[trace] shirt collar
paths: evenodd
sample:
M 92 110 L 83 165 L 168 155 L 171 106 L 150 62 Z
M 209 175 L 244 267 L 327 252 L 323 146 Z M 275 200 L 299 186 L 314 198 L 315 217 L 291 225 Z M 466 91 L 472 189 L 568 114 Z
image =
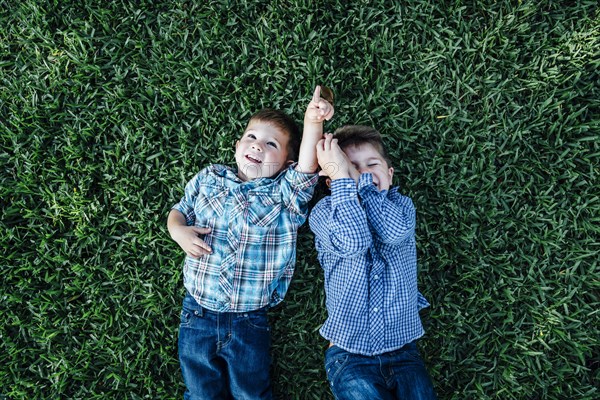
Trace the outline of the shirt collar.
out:
M 255 179 L 245 182 L 240 179 L 237 174 L 237 168 L 217 164 L 213 166 L 213 171 L 216 175 L 229 181 L 241 184 L 247 184 L 253 187 L 258 187 L 268 185 L 272 183 L 281 179 L 289 169 L 294 169 L 297 163 L 293 163 L 287 168 L 283 169 L 280 173 L 273 177 L 261 178 Z

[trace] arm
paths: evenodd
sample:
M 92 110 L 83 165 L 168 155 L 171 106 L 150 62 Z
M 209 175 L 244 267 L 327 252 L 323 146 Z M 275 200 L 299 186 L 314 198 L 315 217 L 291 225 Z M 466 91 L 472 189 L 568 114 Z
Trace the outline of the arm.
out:
M 343 178 L 332 181 L 332 195 L 321 200 L 311 212 L 309 219 L 309 225 L 321 246 L 338 257 L 351 258 L 368 250 L 372 243 L 372 238 L 367 221 L 367 217 L 357 198 L 356 185 L 350 178 Z
M 365 211 L 361 206 L 356 195 L 356 183 L 348 178 L 334 180 L 331 185 L 331 196 L 325 198 L 318 203 L 312 211 L 309 218 L 309 226 L 322 246 L 339 257 L 350 258 L 363 253 L 371 246 L 372 239 Z
M 332 138 L 332 134 L 326 134 L 324 139 L 320 140 L 317 146 L 318 161 L 324 173 L 331 179 L 331 196 L 327 197 L 318 203 L 313 210 L 309 219 L 310 227 L 322 245 L 330 251 L 341 257 L 352 257 L 367 250 L 371 244 L 372 240 L 365 211 L 358 200 L 356 182 L 353 176 L 359 174 L 337 144 L 337 140 Z
M 334 112 L 334 108 L 332 104 L 326 100 L 320 97 L 321 90 L 320 86 L 316 86 L 313 96 L 305 112 L 303 133 L 296 170 L 303 173 L 315 173 L 317 166 L 317 162 L 315 148 L 316 145 L 322 137 L 323 133 L 323 121 L 332 119 Z
M 205 254 L 210 254 L 212 249 L 198 236 L 210 233 L 210 228 L 202 228 L 195 226 L 195 218 L 194 205 L 199 192 L 199 182 L 207 169 L 204 169 L 186 184 L 184 195 L 179 202 L 173 208 L 170 212 L 167 219 L 167 227 L 171 237 L 185 252 L 189 256 L 197 258 Z
M 416 212 L 412 200 L 408 197 L 400 195 L 397 191 L 389 192 L 387 191 L 379 192 L 372 183 L 372 178 L 371 174 L 362 174 L 359 179 L 359 194 L 364 206 L 369 222 L 382 242 L 390 244 L 398 244 L 405 240 L 410 236 L 414 236 L 416 221 Z

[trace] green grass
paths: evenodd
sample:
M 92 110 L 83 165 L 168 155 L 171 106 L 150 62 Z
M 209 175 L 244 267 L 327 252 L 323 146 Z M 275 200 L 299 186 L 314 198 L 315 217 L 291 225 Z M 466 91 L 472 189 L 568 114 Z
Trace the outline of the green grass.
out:
M 289 111 L 299 122 L 315 83 L 325 83 L 336 92 L 336 117 L 325 127 L 330 130 L 347 123 L 372 124 L 383 133 L 396 168 L 396 182 L 417 204 L 420 289 L 433 305 L 422 315 L 427 331 L 420 345 L 440 399 L 591 399 L 598 398 L 600 353 L 599 287 L 600 189 L 600 14 L 596 1 L 406 1 L 400 2 L 295 0 L 266 2 L 188 1 L 22 1 L 0 1 L 0 203 L 1 286 L 0 297 L 0 399 L 170 399 L 183 397 L 176 343 L 182 288 L 181 273 L 182 252 L 169 237 L 165 225 L 167 212 L 182 194 L 184 183 L 209 162 L 232 163 L 234 143 L 251 114 L 266 105 Z M 273 381 L 278 399 L 331 399 L 321 363 L 326 344 L 317 331 L 325 319 L 323 279 L 308 228 L 300 231 L 297 271 L 285 303 L 271 313 L 274 328 Z

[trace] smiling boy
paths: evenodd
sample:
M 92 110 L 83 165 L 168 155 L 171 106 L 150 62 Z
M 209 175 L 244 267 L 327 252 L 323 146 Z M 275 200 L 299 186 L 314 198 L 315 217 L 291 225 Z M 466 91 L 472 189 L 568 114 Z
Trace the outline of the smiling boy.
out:
M 415 234 L 415 209 L 411 199 L 400 194 L 397 187 L 392 186 L 393 168 L 383 146 L 380 134 L 375 129 L 364 126 L 345 126 L 326 136 L 317 144 L 317 157 L 322 170 L 330 179 L 331 195 L 320 200 L 312 211 L 308 221 L 313 232 L 319 260 L 325 274 L 326 305 L 328 316 L 319 333 L 331 343 L 325 355 L 326 374 L 336 400 L 417 399 L 436 399 L 432 384 L 415 343 L 424 333 L 418 311 L 429 304 L 418 291 Z
M 305 112 L 303 136 L 300 144 L 299 130 L 292 119 L 280 111 L 265 109 L 252 116 L 242 136 L 236 143 L 235 168 L 216 164 L 206 167 L 187 183 L 183 198 L 171 209 L 167 224 L 171 236 L 186 253 L 183 276 L 186 293 L 182 308 L 179 335 L 179 359 L 186 387 L 184 399 L 272 399 L 269 375 L 270 361 L 270 329 L 267 317 L 267 309 L 281 302 L 287 292 L 295 266 L 297 229 L 306 220 L 309 204 L 317 178 L 315 172 L 317 165 L 315 146 L 322 136 L 323 121 L 333 116 L 333 106 L 321 98 L 318 86 Z

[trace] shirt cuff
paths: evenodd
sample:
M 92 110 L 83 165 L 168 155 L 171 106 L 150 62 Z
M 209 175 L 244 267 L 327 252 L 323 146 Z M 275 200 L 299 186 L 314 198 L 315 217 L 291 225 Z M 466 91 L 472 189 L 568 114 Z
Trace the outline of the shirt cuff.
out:
M 175 210 L 176 210 L 182 213 L 184 216 L 186 220 L 186 225 L 189 226 L 193 225 L 195 221 L 195 217 L 193 213 L 193 212 L 188 213 L 187 210 L 182 207 L 181 202 L 176 204 L 170 209 Z
M 318 181 L 318 173 L 306 173 L 300 172 L 295 169 L 297 163 L 294 163 L 288 167 L 285 178 L 292 186 L 302 190 L 309 188 L 316 185 Z
M 356 182 L 351 178 L 340 178 L 342 179 L 331 180 L 331 204 L 334 205 L 346 202 L 348 201 L 357 200 L 357 191 Z
M 370 173 L 362 173 L 359 178 L 358 183 L 358 190 L 361 191 L 364 189 L 368 187 L 374 187 L 373 185 L 373 181 L 372 174 Z

